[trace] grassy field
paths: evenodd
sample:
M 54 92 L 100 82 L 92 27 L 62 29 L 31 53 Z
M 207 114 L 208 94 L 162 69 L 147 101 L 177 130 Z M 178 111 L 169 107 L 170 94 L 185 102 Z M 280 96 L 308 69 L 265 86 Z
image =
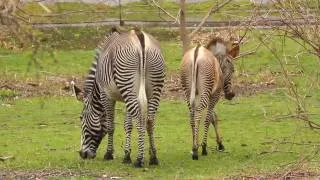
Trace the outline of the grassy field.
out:
M 18 12 L 29 21 L 35 23 L 66 23 L 87 22 L 91 22 L 111 20 L 118 20 L 121 14 L 122 20 L 129 21 L 172 21 L 174 20 L 161 10 L 159 10 L 157 6 L 150 1 L 143 2 L 135 2 L 122 5 L 121 12 L 119 6 L 109 6 L 103 3 L 97 4 L 71 3 L 49 3 L 45 5 L 50 9 L 51 13 L 47 13 L 44 9 L 40 7 L 38 3 L 28 3 L 21 6 L 25 13 Z M 253 9 L 266 10 L 275 9 L 275 7 L 271 5 L 265 6 L 255 6 L 250 2 L 246 0 L 237 0 L 229 3 L 221 10 L 211 15 L 208 20 L 213 21 L 243 20 L 251 17 Z M 223 2 L 216 0 L 212 1 L 203 2 L 187 4 L 186 10 L 187 20 L 192 21 L 200 21 L 207 13 L 212 6 Z M 176 16 L 180 8 L 179 3 L 164 1 L 155 1 L 164 9 L 173 16 Z M 258 14 L 264 17 L 276 17 L 281 15 L 277 12 L 262 11 Z M 312 0 L 313 1 L 308 1 L 307 6 L 313 9 L 317 9 L 319 5 L 319 2 Z M 288 7 L 290 7 L 290 2 L 288 2 Z
M 120 14 L 120 10 L 118 6 L 109 6 L 103 3 L 99 4 L 69 3 L 65 3 L 45 4 L 52 12 L 53 16 L 49 14 L 36 3 L 23 4 L 22 8 L 29 16 L 31 22 L 43 23 L 44 22 L 66 23 L 79 22 L 101 21 L 106 20 L 119 19 Z M 121 14 L 123 20 L 155 21 L 172 20 L 168 15 L 158 9 L 152 2 L 148 3 L 144 2 L 135 2 L 122 5 Z M 223 11 L 220 11 L 210 17 L 209 20 L 222 20 L 241 19 L 249 15 L 248 10 L 252 10 L 254 7 L 250 2 L 244 0 L 240 1 L 235 1 L 228 4 Z M 218 3 L 218 1 L 207 1 L 209 2 L 193 3 L 187 5 L 187 13 L 189 20 L 198 20 L 204 16 L 207 13 L 208 9 L 212 7 L 213 3 Z M 159 5 L 174 16 L 177 14 L 180 8 L 178 3 L 165 1 L 160 1 Z M 64 15 L 54 15 L 60 13 Z
M 289 108 L 287 102 L 282 100 L 285 96 L 279 91 L 247 98 L 241 97 L 237 98 L 232 102 L 222 101 L 216 109 L 219 116 L 221 132 L 226 150 L 222 153 L 215 151 L 214 130 L 210 131 L 208 144 L 209 152 L 208 156 L 202 157 L 197 161 L 191 160 L 191 134 L 188 122 L 187 109 L 184 102 L 163 100 L 161 104 L 157 118 L 156 138 L 160 162 L 160 166 L 156 167 L 145 166 L 145 169 L 135 169 L 130 165 L 122 165 L 124 138 L 123 125 L 123 104 L 118 105 L 116 113 L 115 160 L 111 161 L 104 161 L 103 158 L 106 142 L 102 143 L 95 160 L 82 160 L 78 155 L 80 132 L 79 112 L 81 111 L 81 104 L 71 97 L 64 98 L 60 97 L 55 98 L 49 97 L 28 98 L 10 102 L 11 106 L 1 108 L 0 113 L 1 124 L 0 139 L 1 144 L 0 151 L 2 156 L 12 156 L 14 157 L 0 164 L 2 171 L 17 170 L 29 171 L 40 170 L 51 170 L 72 171 L 76 172 L 88 169 L 94 175 L 106 174 L 110 176 L 130 177 L 147 179 L 178 178 L 201 178 L 220 177 L 242 173 L 252 174 L 272 171 L 281 165 L 291 163 L 304 156 L 311 155 L 318 147 L 287 144 L 281 144 L 276 141 L 281 141 L 305 143 L 318 143 L 320 133 L 311 130 L 302 123 L 293 119 L 288 119 L 284 121 L 273 121 L 264 118 L 263 107 L 269 116 L 277 114 L 286 114 L 285 108 Z M 136 131 L 133 132 L 133 157 L 137 154 L 136 141 Z M 316 156 L 313 160 L 317 161 L 320 157 Z M 319 114 L 313 118 L 319 118 Z
M 191 156 L 191 130 L 189 126 L 187 109 L 186 105 L 182 100 L 162 99 L 156 122 L 156 140 L 160 163 L 158 167 L 149 166 L 147 148 L 146 153 L 145 169 L 136 169 L 131 165 L 122 165 L 124 139 L 123 120 L 125 111 L 122 103 L 117 103 L 116 114 L 115 157 L 114 161 L 104 161 L 103 156 L 106 145 L 105 140 L 101 145 L 95 160 L 82 160 L 78 154 L 80 139 L 80 124 L 79 115 L 83 106 L 74 97 L 55 95 L 40 96 L 37 93 L 29 97 L 23 96 L 23 92 L 7 89 L 0 84 L 0 157 L 9 159 L 0 162 L 0 174 L 9 174 L 13 171 L 23 173 L 59 172 L 57 176 L 62 176 L 67 174 L 81 175 L 88 178 L 99 177 L 116 177 L 144 179 L 219 179 L 223 177 L 272 173 L 291 164 L 295 165 L 300 160 L 307 157 L 313 157 L 312 162 L 308 161 L 306 168 L 319 171 L 319 156 L 312 156 L 319 148 L 319 141 L 320 135 L 318 130 L 309 128 L 308 124 L 301 120 L 292 117 L 280 119 L 296 112 L 295 101 L 290 98 L 290 92 L 284 87 L 287 81 L 283 76 L 279 61 L 265 48 L 260 48 L 256 54 L 235 61 L 236 67 L 235 83 L 241 85 L 249 82 L 257 85 L 274 80 L 275 87 L 255 94 L 238 96 L 232 101 L 221 100 L 217 107 L 221 133 L 227 151 L 221 153 L 215 150 L 214 132 L 211 125 L 208 144 L 209 151 L 208 156 L 200 156 L 199 161 L 192 161 Z M 19 81 L 47 83 L 48 76 L 71 77 L 82 77 L 86 74 L 94 52 L 91 48 L 78 48 L 64 49 L 55 49 L 55 56 L 57 62 L 46 52 L 40 53 L 37 57 L 42 69 L 36 68 L 33 63 L 29 66 L 31 51 L 21 51 L 0 50 L 0 80 L 4 83 L 14 79 Z M 292 41 L 286 39 L 286 44 L 283 50 L 280 38 L 275 38 L 268 43 L 279 52 L 285 52 L 284 68 L 304 100 L 309 119 L 318 123 L 320 118 L 319 61 L 309 54 L 302 54 L 298 59 L 294 56 L 304 50 Z M 161 41 L 168 74 L 177 73 L 181 56 L 181 49 L 178 41 Z M 242 52 L 250 50 L 260 42 L 252 35 L 249 43 L 242 47 Z M 133 136 L 132 159 L 137 153 L 136 130 L 133 130 Z

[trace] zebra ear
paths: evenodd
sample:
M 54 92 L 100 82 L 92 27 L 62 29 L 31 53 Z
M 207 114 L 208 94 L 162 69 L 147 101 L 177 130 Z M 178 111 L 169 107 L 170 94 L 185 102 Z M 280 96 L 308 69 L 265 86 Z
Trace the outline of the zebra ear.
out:
M 116 32 L 119 33 L 118 29 L 114 26 L 113 26 L 110 31 L 112 33 Z
M 236 41 L 234 41 L 231 46 L 231 48 L 228 52 L 229 55 L 233 58 L 237 57 L 238 55 L 239 57 L 240 50 L 240 46 L 238 42 Z
M 74 81 L 71 81 L 72 88 L 73 92 L 75 95 L 78 101 L 79 101 L 83 102 L 84 100 L 84 94 L 82 90 L 78 87 L 75 85 Z

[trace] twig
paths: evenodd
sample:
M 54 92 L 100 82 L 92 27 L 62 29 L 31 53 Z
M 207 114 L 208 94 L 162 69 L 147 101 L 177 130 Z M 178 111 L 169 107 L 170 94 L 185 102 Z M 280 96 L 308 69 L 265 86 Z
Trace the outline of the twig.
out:
M 158 7 L 158 9 L 165 13 L 167 15 L 171 18 L 174 19 L 174 22 L 178 22 L 179 25 L 180 23 L 178 17 L 175 17 L 168 12 L 164 9 L 156 2 L 154 1 L 156 0 L 152 0 L 153 4 Z M 179 16 L 179 13 L 178 14 Z
M 200 23 L 196 28 L 196 29 L 193 30 L 189 36 L 189 37 L 191 40 L 193 36 L 200 30 L 201 30 L 201 29 L 203 25 L 207 20 L 210 16 L 212 14 L 216 12 L 220 9 L 224 7 L 224 6 L 228 4 L 233 0 L 226 0 L 226 1 L 216 7 L 214 4 L 207 13 L 205 17 L 204 17 Z
M 274 150 L 272 151 L 263 151 L 258 154 L 261 155 L 266 154 L 279 153 L 296 153 L 293 151 L 286 151 Z
M 298 114 L 292 114 L 280 116 L 271 118 L 271 120 L 287 119 L 288 118 L 296 118 L 303 121 L 308 122 L 310 127 L 316 129 L 320 129 L 320 124 L 317 123 L 308 119 L 307 116 L 310 115 L 318 115 L 320 114 L 312 113 L 300 113 Z
M 41 6 L 47 13 L 51 13 L 52 11 L 46 6 L 41 2 L 38 2 L 39 6 Z

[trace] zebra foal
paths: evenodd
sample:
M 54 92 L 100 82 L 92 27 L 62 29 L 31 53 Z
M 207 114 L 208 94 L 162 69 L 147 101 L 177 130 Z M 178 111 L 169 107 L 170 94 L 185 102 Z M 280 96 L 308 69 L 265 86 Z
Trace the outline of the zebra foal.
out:
M 149 164 L 154 165 L 158 164 L 153 132 L 154 128 L 154 118 L 159 104 L 165 76 L 164 69 L 164 59 L 158 41 L 154 39 L 151 35 L 137 29 L 124 33 L 119 33 L 115 28 L 112 31 L 97 48 L 96 55 L 91 68 L 84 85 L 84 93 L 80 89 L 74 86 L 76 94 L 78 99 L 83 99 L 84 103 L 84 108 L 81 114 L 82 127 L 80 156 L 83 158 L 94 158 L 98 147 L 103 137 L 108 133 L 108 143 L 107 150 L 104 157 L 107 160 L 113 159 L 114 112 L 116 101 L 124 101 L 127 110 L 124 126 L 126 135 L 124 151 L 125 153 L 123 163 L 131 163 L 131 144 L 132 120 L 137 119 L 136 125 L 138 132 L 138 153 L 137 158 L 134 164 L 137 167 L 142 167 L 144 158 L 144 142 L 145 130 L 147 130 L 150 146 L 150 159 Z
M 239 54 L 239 45 L 225 42 L 221 39 L 215 38 L 205 47 L 199 45 L 187 51 L 183 57 L 180 68 L 181 83 L 184 90 L 190 113 L 190 123 L 192 131 L 193 142 L 192 149 L 192 159 L 197 160 L 198 158 L 199 136 L 198 134 L 200 125 L 201 113 L 205 108 L 208 108 L 206 117 L 204 123 L 204 134 L 202 144 L 202 155 L 207 155 L 207 134 L 210 123 L 212 123 L 215 129 L 216 137 L 216 141 L 218 145 L 218 150 L 223 152 L 224 148 L 221 139 L 219 135 L 217 117 L 214 108 L 224 90 L 225 99 L 231 100 L 235 95 L 232 89 L 231 78 L 234 71 L 234 67 L 231 59 Z

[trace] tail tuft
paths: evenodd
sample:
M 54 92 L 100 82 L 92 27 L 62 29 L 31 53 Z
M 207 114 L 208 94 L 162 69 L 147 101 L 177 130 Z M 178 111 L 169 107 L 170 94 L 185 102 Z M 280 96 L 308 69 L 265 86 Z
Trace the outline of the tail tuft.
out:
M 145 48 L 145 39 L 144 35 L 142 31 L 136 27 L 134 29 L 135 33 L 139 40 L 141 47 L 141 52 L 140 69 L 140 75 L 138 95 L 138 99 L 141 109 L 141 114 L 143 119 L 145 119 L 147 117 L 148 111 L 148 104 L 146 92 L 146 67 Z
M 192 78 L 191 86 L 190 99 L 190 104 L 192 108 L 193 109 L 195 105 L 196 88 L 197 73 L 197 63 L 196 61 L 198 56 L 198 52 L 200 47 L 200 45 L 197 45 L 195 49 L 193 62 L 192 65 L 192 70 L 191 74 Z

